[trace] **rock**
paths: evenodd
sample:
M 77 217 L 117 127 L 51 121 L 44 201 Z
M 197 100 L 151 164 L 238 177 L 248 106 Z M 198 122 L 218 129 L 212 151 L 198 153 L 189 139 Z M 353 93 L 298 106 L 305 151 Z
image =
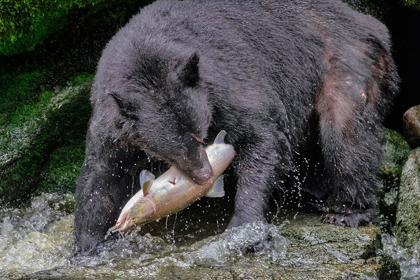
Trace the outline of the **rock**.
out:
M 420 105 L 411 108 L 404 113 L 403 118 L 403 128 L 404 134 L 409 144 L 413 147 L 419 147 L 420 145 Z
M 403 164 L 411 150 L 409 145 L 402 135 L 399 133 L 386 128 L 384 137 L 382 141 L 383 145 L 383 162 L 380 170 L 380 174 L 383 179 L 387 181 L 387 189 L 398 186 L 398 182 L 394 180 L 400 176 Z
M 376 251 L 380 245 L 379 229 L 374 226 L 361 227 L 357 229 L 342 227 L 321 223 L 318 215 L 310 214 L 291 215 L 292 220 L 281 225 L 269 225 L 261 223 L 251 224 L 197 241 L 192 244 L 179 244 L 179 247 L 159 242 L 159 246 L 155 247 L 157 238 L 150 235 L 140 236 L 133 240 L 125 240 L 125 247 L 107 247 L 107 253 L 101 255 L 104 259 L 109 253 L 112 261 L 88 266 L 90 275 L 99 278 L 103 277 L 125 279 L 204 279 L 208 280 L 221 279 L 273 279 L 277 280 L 314 279 L 375 279 L 380 275 L 384 279 L 397 279 L 399 268 L 397 263 L 387 255 L 377 256 Z M 66 268 L 57 268 L 28 275 L 21 279 L 78 279 L 86 276 L 86 269 L 72 265 Z M 246 250 L 237 250 L 241 245 L 255 242 L 255 246 Z M 139 252 L 143 245 L 147 245 L 151 241 L 152 246 L 147 246 L 146 252 Z M 259 239 L 261 243 L 256 244 Z
M 91 110 L 89 100 L 92 77 L 91 75 L 80 83 L 73 83 L 66 87 L 42 94 L 39 102 L 27 105 L 25 111 L 20 112 L 11 117 L 6 126 L 0 127 L 0 174 L 0 197 L 7 201 L 12 201 L 28 197 L 36 192 L 57 191 L 72 191 L 75 187 L 75 182 L 84 158 L 85 133 Z
M 398 240 L 399 244 L 405 247 L 413 246 L 415 244 L 420 240 L 420 149 L 418 148 L 411 152 L 402 170 L 398 204 L 397 208 L 396 219 L 395 234 Z
M 388 255 L 384 255 L 380 262 L 381 266 L 381 267 L 378 272 L 378 278 L 381 279 L 393 280 L 397 280 L 401 279 L 401 271 L 400 266 L 398 262 Z
M 378 196 L 379 197 L 378 206 L 379 211 L 382 218 L 380 222 L 381 224 L 381 228 L 389 232 L 391 228 L 395 223 L 395 219 L 398 197 L 398 193 L 400 178 L 402 167 L 407 157 L 411 150 L 409 145 L 401 134 L 392 130 L 386 129 L 382 142 L 383 146 L 383 162 L 381 166 L 380 173 L 384 187 L 379 191 Z

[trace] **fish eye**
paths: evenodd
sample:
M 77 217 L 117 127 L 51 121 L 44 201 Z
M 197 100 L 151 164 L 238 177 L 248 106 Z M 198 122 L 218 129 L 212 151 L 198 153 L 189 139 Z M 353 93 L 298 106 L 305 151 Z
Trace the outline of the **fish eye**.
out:
M 136 223 L 136 219 L 134 218 L 132 218 L 131 221 L 132 223 Z

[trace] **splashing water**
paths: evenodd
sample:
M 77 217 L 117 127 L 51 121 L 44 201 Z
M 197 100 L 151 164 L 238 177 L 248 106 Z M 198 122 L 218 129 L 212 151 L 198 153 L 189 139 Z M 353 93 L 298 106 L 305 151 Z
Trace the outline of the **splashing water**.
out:
M 68 202 L 68 198 L 54 194 L 45 194 L 33 199 L 31 205 L 25 209 L 2 208 L 0 211 L 1 230 L 0 241 L 0 277 L 15 278 L 41 270 L 45 270 L 60 266 L 65 266 L 70 264 L 69 260 L 72 253 L 72 239 L 73 215 L 66 213 L 65 207 Z
M 381 238 L 383 245 L 383 251 L 389 255 L 399 263 L 400 265 L 402 276 L 401 274 L 401 279 L 405 279 L 416 280 L 420 279 L 420 241 L 415 245 L 411 248 L 407 249 L 397 245 L 397 239 L 389 234 L 382 234 Z
M 340 268 L 346 266 L 360 268 L 360 261 L 357 256 L 362 253 L 355 249 L 369 243 L 369 238 L 360 238 L 365 232 L 352 229 L 335 227 L 319 223 L 319 216 L 301 216 L 284 227 L 275 224 L 255 223 L 224 231 L 226 224 L 219 225 L 225 217 L 213 208 L 209 210 L 204 202 L 202 208 L 192 209 L 191 220 L 185 213 L 133 230 L 120 239 L 107 242 L 100 245 L 97 256 L 85 257 L 75 255 L 72 230 L 74 219 L 73 213 L 74 203 L 73 197 L 54 194 L 44 194 L 32 199 L 30 205 L 19 209 L 0 207 L 0 279 L 200 279 L 241 279 L 250 275 L 250 280 L 259 275 L 294 275 L 291 279 L 305 279 L 310 274 L 313 279 L 323 279 L 332 272 L 341 277 L 356 275 L 356 279 L 376 279 L 362 273 L 350 274 L 339 269 L 334 271 L 330 265 L 336 263 Z M 420 243 L 409 250 L 398 247 L 395 239 L 389 236 L 383 236 L 384 251 L 400 262 L 403 279 L 418 279 L 420 273 L 419 258 Z M 352 244 L 349 251 L 341 251 L 340 246 Z M 350 235 L 343 238 L 343 231 Z M 316 251 L 321 257 L 315 258 Z
M 55 194 L 45 194 L 33 198 L 29 207 L 19 209 L 11 208 L 1 208 L 0 213 L 0 279 L 104 279 L 138 279 L 138 277 L 166 279 L 170 279 L 174 269 L 194 268 L 189 272 L 192 278 L 196 266 L 216 267 L 227 266 L 239 258 L 245 257 L 250 249 L 256 255 L 262 256 L 270 261 L 274 261 L 284 254 L 287 243 L 286 239 L 280 235 L 281 227 L 260 223 L 250 224 L 216 235 L 214 229 L 210 230 L 203 227 L 199 230 L 191 226 L 190 230 L 184 233 L 185 239 L 175 241 L 173 234 L 174 227 L 167 227 L 168 221 L 161 221 L 165 226 L 160 234 L 153 236 L 149 233 L 140 233 L 140 228 L 135 229 L 123 238 L 100 244 L 98 256 L 88 257 L 75 256 L 72 230 L 73 230 L 74 215 L 72 213 L 73 204 L 72 197 Z M 216 227 L 216 222 L 210 221 L 211 227 Z M 204 223 L 209 225 L 209 220 Z
M 249 251 L 257 255 L 263 256 L 274 262 L 279 258 L 284 257 L 285 251 L 288 245 L 288 241 L 280 233 L 281 225 L 280 227 L 260 222 L 255 222 L 251 224 L 247 224 L 241 227 L 235 228 L 227 231 L 210 241 L 206 240 L 207 244 L 195 250 L 191 255 L 197 264 L 213 265 L 227 266 L 232 260 L 245 255 Z

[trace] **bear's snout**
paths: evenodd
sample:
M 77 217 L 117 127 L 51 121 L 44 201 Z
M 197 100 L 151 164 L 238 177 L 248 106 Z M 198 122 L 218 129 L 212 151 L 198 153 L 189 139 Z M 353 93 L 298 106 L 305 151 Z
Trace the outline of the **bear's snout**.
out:
M 197 152 L 193 153 L 195 155 L 191 155 L 178 160 L 176 165 L 183 173 L 197 183 L 201 185 L 205 183 L 210 180 L 213 175 L 213 171 L 206 153 L 204 148 L 200 145 Z
M 205 183 L 209 180 L 210 180 L 213 175 L 213 171 L 204 148 L 201 145 L 199 150 L 200 154 L 200 159 L 202 167 L 198 169 L 193 170 L 191 176 L 194 181 L 201 185 Z

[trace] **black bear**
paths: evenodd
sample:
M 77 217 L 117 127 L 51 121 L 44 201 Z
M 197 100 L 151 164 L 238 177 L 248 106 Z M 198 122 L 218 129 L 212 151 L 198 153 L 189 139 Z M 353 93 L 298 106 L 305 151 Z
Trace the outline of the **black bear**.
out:
M 298 168 L 303 157 L 310 166 L 311 180 L 306 180 L 305 191 L 329 201 L 329 212 L 324 215 L 325 221 L 355 227 L 371 218 L 376 191 L 380 183 L 377 173 L 381 159 L 382 122 L 396 92 L 399 80 L 390 52 L 390 40 L 386 27 L 374 18 L 359 13 L 337 0 L 198 0 L 194 1 L 159 1 L 145 8 L 114 36 L 104 50 L 98 67 L 91 98 L 94 108 L 87 137 L 86 158 L 78 181 L 76 193 L 75 237 L 77 249 L 87 255 L 103 239 L 107 229 L 114 225 L 121 209 L 130 197 L 138 170 L 152 157 L 176 166 L 188 176 L 199 183 L 205 182 L 213 172 L 201 150 L 222 129 L 227 131 L 227 142 L 233 144 L 237 153 L 233 165 L 237 181 L 234 213 L 228 227 L 234 227 L 257 220 L 264 220 L 273 188 Z

